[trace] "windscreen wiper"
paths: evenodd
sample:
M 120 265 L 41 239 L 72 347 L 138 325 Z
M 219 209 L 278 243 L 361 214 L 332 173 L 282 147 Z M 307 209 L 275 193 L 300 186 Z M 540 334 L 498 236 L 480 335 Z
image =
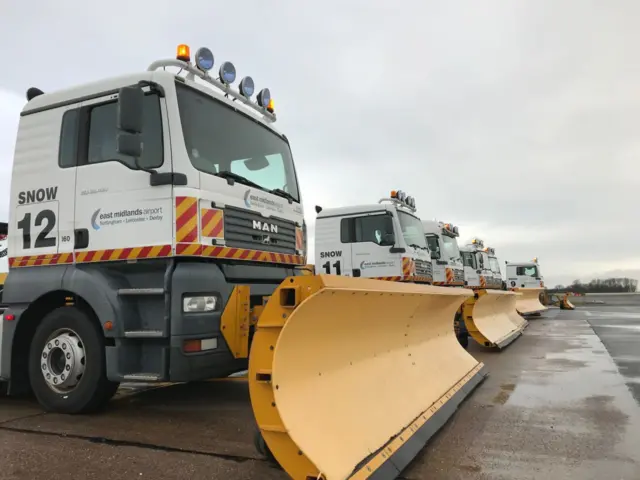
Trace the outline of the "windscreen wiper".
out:
M 426 249 L 426 248 L 416 244 L 410 244 L 409 246 L 420 249 Z
M 269 192 L 282 197 L 285 198 L 289 199 L 295 202 L 299 201 L 295 198 L 289 193 L 279 188 L 275 188 L 271 190 L 269 190 Z
M 213 175 L 226 179 L 231 178 L 239 183 L 258 188 L 262 189 L 263 187 L 241 175 L 228 171 L 221 171 Z

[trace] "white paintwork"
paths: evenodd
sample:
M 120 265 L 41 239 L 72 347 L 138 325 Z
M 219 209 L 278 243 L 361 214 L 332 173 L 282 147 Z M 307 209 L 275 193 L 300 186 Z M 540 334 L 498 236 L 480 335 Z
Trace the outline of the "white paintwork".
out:
M 464 279 L 463 265 L 457 240 L 459 233 L 455 233 L 446 229 L 444 222 L 435 220 L 423 220 L 422 225 L 428 242 L 431 236 L 438 245 L 437 258 L 432 258 L 433 276 L 433 280 L 436 285 L 441 284 L 445 285 L 456 282 L 447 282 L 446 271 L 447 268 L 451 269 L 456 277 Z M 435 250 L 430 247 L 430 251 Z
M 380 203 L 323 209 L 318 215 L 315 226 L 315 272 L 351 276 L 354 269 L 359 269 L 361 277 L 371 278 L 403 276 L 402 257 L 430 263 L 430 255 L 424 239 L 424 233 L 419 219 L 409 211 L 393 203 Z M 392 253 L 389 246 L 384 246 L 371 242 L 341 243 L 341 221 L 346 218 L 362 217 L 389 213 L 393 219 L 393 228 L 395 236 L 395 247 L 405 249 L 405 253 Z M 399 217 L 401 215 L 411 215 L 415 220 L 415 231 L 403 233 Z M 423 248 L 411 246 L 413 242 Z
M 232 205 L 260 213 L 265 217 L 276 216 L 303 225 L 302 201 L 290 203 L 283 197 L 238 183 L 230 186 L 227 181 L 196 169 L 189 158 L 186 150 L 177 100 L 175 72 L 157 70 L 110 78 L 38 96 L 27 103 L 23 111 L 33 113 L 20 117 L 13 164 L 9 209 L 8 257 L 12 257 L 74 252 L 74 231 L 83 227 L 89 230 L 89 246 L 80 251 L 115 249 L 124 247 L 172 245 L 175 250 L 174 206 L 176 197 L 181 195 L 197 197 L 208 206 L 215 201 L 217 209 Z M 117 92 L 119 88 L 143 82 L 154 82 L 164 88 L 165 96 L 160 99 L 164 146 L 164 161 L 158 172 L 178 172 L 187 175 L 188 185 L 183 187 L 149 186 L 149 173 L 130 169 L 118 162 L 113 161 L 61 169 L 58 164 L 62 118 L 68 110 L 117 99 L 117 93 L 109 93 L 98 97 L 102 92 Z M 276 134 L 281 135 L 264 116 L 225 97 L 224 92 L 187 78 L 184 83 L 227 105 L 252 117 L 258 124 Z M 35 240 L 49 222 L 40 218 L 47 210 L 55 221 L 48 235 L 51 245 L 35 246 Z M 27 246 L 17 223 L 29 217 L 31 240 Z M 211 245 L 210 239 L 200 238 L 201 242 Z
M 11 186 L 8 248 L 10 257 L 68 252 L 73 251 L 73 233 L 75 228 L 89 228 L 90 245 L 85 251 L 149 245 L 174 244 L 174 198 L 180 195 L 197 196 L 205 206 L 214 201 L 219 208 L 230 205 L 259 212 L 266 217 L 277 216 L 303 224 L 302 203 L 290 203 L 282 197 L 237 183 L 231 186 L 223 179 L 197 170 L 191 163 L 184 144 L 176 96 L 175 77 L 171 72 L 157 71 L 113 78 L 39 96 L 29 102 L 23 111 L 28 111 L 106 91 L 110 91 L 145 80 L 157 82 L 165 89 L 166 97 L 161 99 L 165 160 L 158 172 L 178 171 L 187 175 L 190 183 L 184 187 L 159 186 L 149 187 L 149 173 L 132 170 L 117 162 L 107 162 L 63 169 L 57 167 L 62 115 L 70 109 L 116 99 L 117 93 L 21 117 L 16 144 Z M 53 211 L 56 221 L 49 235 L 56 240 L 53 246 L 36 248 L 33 243 L 26 249 L 17 225 L 27 214 L 31 214 L 31 236 L 34 240 L 47 223 L 35 224 L 36 216 L 44 209 Z M 185 80 L 186 84 L 226 104 L 237 107 L 220 92 L 191 80 Z M 19 203 L 20 192 L 43 190 L 50 193 L 31 202 Z M 254 118 L 266 128 L 279 133 L 258 114 Z M 125 215 L 115 219 L 114 213 L 124 211 Z M 203 243 L 211 246 L 210 239 L 202 238 Z
M 544 278 L 541 272 L 540 265 L 536 262 L 530 261 L 532 262 L 506 262 L 506 278 L 507 288 L 539 288 L 544 287 Z
M 483 243 L 470 243 L 459 249 L 465 254 L 472 255 L 475 263 L 475 268 L 465 264 L 464 269 L 465 279 L 467 286 L 472 287 L 501 288 L 502 284 L 502 277 L 498 264 L 497 268 L 492 268 L 492 263 L 491 258 L 498 259 L 495 255 L 495 250 L 490 247 L 485 247 Z

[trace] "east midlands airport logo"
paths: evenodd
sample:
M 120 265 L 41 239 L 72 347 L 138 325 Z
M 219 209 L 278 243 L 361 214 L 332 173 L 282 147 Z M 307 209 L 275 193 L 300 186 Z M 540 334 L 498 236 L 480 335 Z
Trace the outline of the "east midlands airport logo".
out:
M 131 210 L 125 209 L 109 212 L 102 212 L 100 207 L 91 215 L 91 225 L 94 230 L 98 231 L 103 227 L 109 225 L 114 225 L 134 223 L 150 221 L 161 221 L 163 218 L 163 207 L 150 207 L 146 208 L 139 208 Z
M 280 212 L 282 212 L 284 208 L 284 205 L 269 198 L 262 195 L 252 194 L 251 189 L 248 189 L 244 195 L 244 203 L 247 208 L 257 208 Z
M 93 214 L 91 218 L 91 225 L 95 231 L 100 230 L 101 227 L 99 226 L 97 222 L 101 209 L 99 207 Z

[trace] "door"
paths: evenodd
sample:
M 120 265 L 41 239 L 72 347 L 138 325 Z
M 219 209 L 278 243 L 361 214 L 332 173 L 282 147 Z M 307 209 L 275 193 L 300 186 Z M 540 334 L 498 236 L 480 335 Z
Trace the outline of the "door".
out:
M 79 112 L 80 138 L 86 139 L 78 153 L 78 163 L 75 195 L 76 263 L 104 260 L 118 260 L 171 255 L 173 231 L 172 185 L 150 186 L 150 173 L 140 170 L 139 166 L 159 172 L 172 172 L 171 149 L 165 99 L 147 89 L 144 102 L 142 142 L 144 151 L 138 161 L 117 153 L 117 95 L 110 95 L 83 103 Z
M 11 257 L 18 257 L 13 266 L 43 265 L 72 263 L 72 243 L 75 178 L 76 173 L 75 169 L 77 137 L 75 133 L 77 126 L 77 119 L 69 112 L 78 108 L 77 104 L 43 111 L 25 116 L 21 119 L 20 128 L 25 135 L 19 135 L 16 147 L 22 158 L 16 161 L 24 163 L 12 176 L 12 188 L 11 207 L 13 211 L 10 230 Z
M 394 245 L 388 236 L 394 234 L 393 221 L 393 216 L 385 211 L 345 218 L 345 228 L 349 228 L 346 237 L 351 248 L 352 275 L 371 278 L 402 276 L 402 260 L 400 254 L 390 252 L 390 248 Z

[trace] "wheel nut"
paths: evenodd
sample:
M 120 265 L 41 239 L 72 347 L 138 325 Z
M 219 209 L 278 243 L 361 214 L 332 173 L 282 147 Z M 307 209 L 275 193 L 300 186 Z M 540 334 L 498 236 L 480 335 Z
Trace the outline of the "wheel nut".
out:
M 65 371 L 70 371 L 70 366 L 68 365 L 66 365 L 65 369 L 67 370 Z
M 66 343 L 63 343 L 62 345 L 62 349 L 65 350 L 67 349 L 67 347 Z
M 53 380 L 54 384 L 57 384 L 58 382 L 58 380 L 55 376 Z
M 65 379 L 65 376 L 66 375 L 62 374 L 61 377 L 61 378 L 64 382 Z
M 42 356 L 45 360 L 47 357 L 47 353 L 45 352 L 43 352 Z
M 66 356 L 67 359 L 70 359 L 71 358 L 71 354 L 69 353 L 67 353 Z
M 55 342 L 54 342 L 56 346 L 59 346 L 59 340 L 55 340 Z

